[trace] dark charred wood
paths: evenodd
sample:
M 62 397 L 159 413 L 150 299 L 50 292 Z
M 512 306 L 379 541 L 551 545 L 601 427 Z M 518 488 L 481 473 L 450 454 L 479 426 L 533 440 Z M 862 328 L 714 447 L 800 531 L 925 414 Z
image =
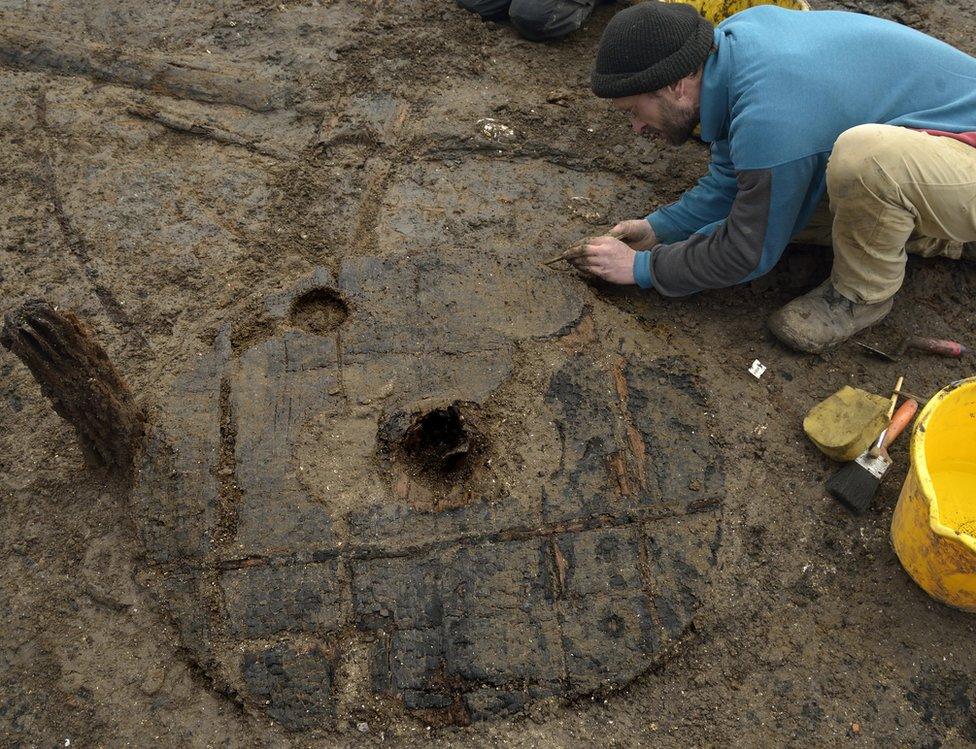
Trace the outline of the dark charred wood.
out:
M 230 68 L 222 62 L 220 70 L 212 69 L 212 61 L 195 59 L 169 59 L 147 54 L 95 44 L 81 44 L 14 25 L 6 25 L 0 31 L 0 62 L 25 69 L 88 77 L 92 79 L 158 93 L 176 98 L 235 105 L 261 112 L 285 108 L 294 104 L 294 94 L 271 82 L 256 77 L 253 71 Z
M 171 130 L 198 136 L 216 141 L 242 147 L 253 152 L 279 159 L 287 159 L 293 156 L 286 151 L 267 145 L 215 123 L 192 118 L 182 113 L 171 110 L 166 110 L 147 103 L 134 103 L 126 108 L 129 113 L 146 120 L 157 123 Z
M 72 312 L 59 310 L 46 301 L 34 299 L 7 315 L 0 336 L 0 342 L 24 362 L 59 415 L 74 426 L 86 462 L 94 468 L 105 469 L 121 478 L 130 478 L 135 458 L 140 449 L 144 428 L 144 418 L 125 382 L 89 329 Z

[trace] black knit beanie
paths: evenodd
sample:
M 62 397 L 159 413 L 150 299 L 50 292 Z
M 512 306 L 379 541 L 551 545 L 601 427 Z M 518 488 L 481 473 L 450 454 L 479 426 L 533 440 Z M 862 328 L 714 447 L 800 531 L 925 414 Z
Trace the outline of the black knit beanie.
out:
M 600 98 L 617 98 L 655 91 L 678 81 L 696 71 L 707 58 L 713 43 L 713 25 L 688 4 L 651 1 L 629 7 L 619 12 L 610 20 L 602 35 L 592 75 L 592 91 Z

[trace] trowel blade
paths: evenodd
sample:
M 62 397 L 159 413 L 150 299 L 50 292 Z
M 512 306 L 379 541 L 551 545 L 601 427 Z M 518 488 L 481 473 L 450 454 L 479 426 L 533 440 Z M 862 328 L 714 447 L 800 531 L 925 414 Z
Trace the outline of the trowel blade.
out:
M 885 352 L 859 341 L 855 341 L 856 345 L 857 345 L 878 356 L 889 361 L 894 362 L 898 361 L 897 358 Z

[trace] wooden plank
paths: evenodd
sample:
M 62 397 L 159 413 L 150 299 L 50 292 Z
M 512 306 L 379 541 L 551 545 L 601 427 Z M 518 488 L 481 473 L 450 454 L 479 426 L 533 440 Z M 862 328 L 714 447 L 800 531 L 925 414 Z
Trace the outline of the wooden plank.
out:
M 166 57 L 98 44 L 80 44 L 64 38 L 42 33 L 13 24 L 5 24 L 0 30 L 0 62 L 23 69 L 86 77 L 91 79 L 153 92 L 176 98 L 240 106 L 254 111 L 263 112 L 291 107 L 297 98 L 292 91 L 260 76 L 254 70 L 238 67 L 217 59 Z

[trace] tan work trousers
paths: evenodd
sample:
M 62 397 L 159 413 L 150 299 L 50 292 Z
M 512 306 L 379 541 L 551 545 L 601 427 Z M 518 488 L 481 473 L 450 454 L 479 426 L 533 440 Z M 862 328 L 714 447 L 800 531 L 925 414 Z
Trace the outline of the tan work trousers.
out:
M 804 230 L 793 241 L 834 246 L 832 284 L 844 296 L 856 302 L 880 302 L 893 296 L 903 283 L 907 252 L 929 257 L 938 255 L 958 259 L 964 242 L 976 240 L 976 148 L 949 137 L 935 136 L 901 127 L 871 124 L 854 127 L 839 135 L 829 159 L 826 174 L 828 200 L 823 201 Z

